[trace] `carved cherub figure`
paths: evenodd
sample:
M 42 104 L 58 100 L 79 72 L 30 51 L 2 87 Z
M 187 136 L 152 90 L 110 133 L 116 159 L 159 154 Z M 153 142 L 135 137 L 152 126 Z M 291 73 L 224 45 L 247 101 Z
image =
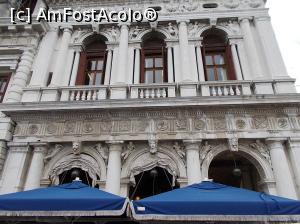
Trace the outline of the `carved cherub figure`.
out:
M 63 146 L 59 144 L 56 144 L 54 147 L 54 148 L 49 149 L 47 155 L 44 157 L 43 161 L 44 159 L 44 163 L 46 163 L 50 161 L 57 153 L 63 149 Z
M 96 144 L 94 147 L 96 150 L 104 160 L 107 164 L 108 158 L 108 151 L 107 147 L 105 147 L 100 143 Z
M 172 23 L 168 23 L 168 32 L 169 32 L 171 36 L 176 36 L 177 32 L 173 24 L 172 26 Z

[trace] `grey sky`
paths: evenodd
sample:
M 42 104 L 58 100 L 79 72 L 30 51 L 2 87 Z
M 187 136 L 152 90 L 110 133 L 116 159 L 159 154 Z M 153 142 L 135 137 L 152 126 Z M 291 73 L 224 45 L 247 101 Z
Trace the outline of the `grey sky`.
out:
M 270 9 L 270 14 L 272 18 L 272 22 L 281 51 L 283 56 L 290 76 L 297 79 L 297 85 L 300 85 L 300 58 L 299 54 L 300 50 L 300 27 L 299 29 L 300 15 L 299 11 L 300 7 L 300 0 L 268 0 L 267 5 Z

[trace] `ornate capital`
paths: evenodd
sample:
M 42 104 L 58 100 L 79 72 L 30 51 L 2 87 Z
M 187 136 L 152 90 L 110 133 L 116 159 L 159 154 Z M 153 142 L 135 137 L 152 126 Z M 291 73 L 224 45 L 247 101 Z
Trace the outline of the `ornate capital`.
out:
M 202 139 L 199 139 L 195 140 L 183 140 L 183 143 L 185 147 L 186 151 L 189 150 L 200 150 L 201 142 L 202 144 Z
M 42 142 L 38 142 L 36 143 L 30 143 L 30 145 L 33 149 L 34 153 L 41 153 L 46 154 L 48 149 L 49 145 L 50 144 Z
M 6 145 L 8 145 L 10 151 L 18 153 L 25 153 L 29 151 L 29 147 L 30 148 L 28 143 L 22 143 L 10 142 Z

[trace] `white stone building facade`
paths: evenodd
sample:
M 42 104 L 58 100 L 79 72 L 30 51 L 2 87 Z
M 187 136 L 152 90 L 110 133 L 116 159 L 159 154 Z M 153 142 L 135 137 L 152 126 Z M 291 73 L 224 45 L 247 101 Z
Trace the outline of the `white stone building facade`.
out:
M 80 10 L 105 7 L 109 10 L 121 10 L 127 8 L 142 10 L 152 6 L 159 12 L 158 22 L 124 23 L 80 23 L 73 21 L 66 23 L 34 22 L 30 25 L 23 23 L 11 24 L 8 9 L 18 4 L 0 0 L 0 74 L 2 93 L 0 125 L 0 194 L 32 189 L 61 183 L 71 169 L 81 169 L 89 184 L 119 195 L 133 197 L 140 175 L 159 167 L 171 181 L 170 185 L 180 187 L 209 178 L 268 193 L 296 199 L 300 198 L 300 138 L 300 98 L 295 89 L 293 80 L 288 76 L 271 24 L 264 0 L 199 0 L 133 1 L 103 0 L 100 5 L 96 0 L 79 1 L 37 0 L 33 17 L 42 6 L 56 11 L 68 7 Z M 235 179 L 231 175 L 232 168 L 240 168 L 242 173 Z

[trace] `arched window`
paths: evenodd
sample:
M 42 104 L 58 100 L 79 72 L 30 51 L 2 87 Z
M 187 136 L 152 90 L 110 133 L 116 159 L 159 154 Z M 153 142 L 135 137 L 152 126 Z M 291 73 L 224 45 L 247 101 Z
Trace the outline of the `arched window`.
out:
M 206 81 L 217 81 L 236 80 L 236 77 L 232 58 L 231 49 L 228 43 L 228 39 L 226 33 L 220 30 L 216 29 L 210 29 L 203 34 L 203 58 L 205 74 Z
M 107 47 L 104 41 L 98 37 L 97 37 L 90 43 L 85 46 L 85 51 L 81 52 L 78 73 L 76 81 L 76 85 L 100 85 L 104 84 L 105 69 L 106 61 L 106 49 Z
M 76 178 L 74 177 L 78 177 L 82 182 L 83 183 L 87 185 L 92 186 L 92 179 L 89 175 L 88 172 L 81 170 L 83 169 L 77 168 L 72 168 L 72 169 L 65 171 L 61 174 L 59 176 L 59 184 L 63 184 L 70 183 Z
M 26 8 L 29 8 L 31 13 L 32 14 L 35 8 L 37 1 L 38 0 L 22 0 L 20 1 L 19 2 L 18 11 L 26 11 Z
M 149 84 L 154 83 L 159 83 L 168 82 L 167 77 L 167 53 L 164 40 L 158 37 L 154 37 L 147 39 L 143 42 L 142 46 L 141 69 L 141 75 L 140 82 L 143 83 Z

